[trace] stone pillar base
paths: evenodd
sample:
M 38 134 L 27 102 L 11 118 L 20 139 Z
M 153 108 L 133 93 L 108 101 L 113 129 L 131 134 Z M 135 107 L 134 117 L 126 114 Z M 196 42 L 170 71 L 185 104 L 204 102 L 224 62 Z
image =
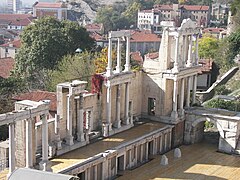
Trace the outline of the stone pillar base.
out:
M 84 142 L 85 141 L 84 134 L 85 133 L 77 133 L 77 141 L 82 142 Z
M 39 164 L 39 170 L 45 171 L 52 172 L 51 163 L 51 161 L 46 160 L 42 160 Z
M 73 136 L 69 135 L 64 139 L 66 140 L 66 144 L 70 146 L 72 146 L 74 144 L 73 140 Z
M 110 123 L 105 123 L 107 124 L 103 124 L 102 127 L 102 132 L 104 137 L 108 137 L 109 136 L 109 132 L 112 131 L 112 124 Z
M 185 115 L 185 113 L 184 109 L 180 109 L 179 111 L 179 115 L 182 117 L 186 116 Z
M 129 123 L 130 119 L 128 116 L 125 120 L 124 125 L 129 125 L 130 121 Z
M 176 111 L 172 111 L 171 116 L 171 117 L 175 119 L 178 118 L 178 113 Z
M 179 72 L 179 68 L 175 66 L 174 66 L 172 70 L 173 73 L 178 73 Z
M 62 142 L 60 138 L 60 135 L 56 135 L 55 140 L 56 138 L 55 142 L 56 148 L 57 150 L 61 150 L 62 148 Z
M 121 121 L 119 120 L 120 121 L 115 121 L 113 125 L 115 128 L 120 128 L 121 126 Z

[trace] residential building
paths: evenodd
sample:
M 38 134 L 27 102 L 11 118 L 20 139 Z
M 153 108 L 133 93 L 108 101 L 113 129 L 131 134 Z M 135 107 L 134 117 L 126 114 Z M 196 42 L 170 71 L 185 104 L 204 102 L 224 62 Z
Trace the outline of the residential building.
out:
M 226 19 L 226 21 L 228 16 L 229 10 L 229 6 L 227 4 L 213 3 L 212 6 L 211 11 L 211 15 L 213 20 L 222 20 Z
M 202 30 L 202 33 L 205 34 L 209 34 L 214 37 L 218 39 L 222 39 L 226 37 L 227 33 L 227 29 L 221 28 L 206 28 Z
M 15 40 L 5 44 L 0 45 L 0 58 L 5 58 L 10 57 L 14 59 L 16 54 L 18 50 L 21 46 L 21 42 L 19 38 L 18 40 Z
M 157 32 L 161 31 L 161 28 L 160 23 L 163 21 L 174 21 L 178 27 L 180 25 L 183 19 L 189 18 L 194 21 L 196 21 L 198 26 L 203 27 L 207 27 L 210 21 L 210 10 L 209 6 L 193 5 L 185 5 L 174 4 L 170 5 L 155 5 L 152 10 L 147 10 L 139 11 L 138 14 L 138 25 L 137 25 L 139 29 L 151 29 Z
M 95 23 L 91 24 L 87 24 L 84 26 L 88 32 L 93 33 L 91 32 L 95 32 L 101 34 L 105 31 L 104 30 L 103 24 L 100 24 Z
M 4 29 L 8 29 L 21 30 L 33 21 L 34 18 L 33 18 L 31 14 L 0 14 L 0 28 Z
M 62 2 L 51 3 L 47 2 L 36 2 L 33 6 L 33 17 L 42 18 L 40 17 L 48 16 L 52 16 L 58 19 L 59 20 L 63 20 L 67 19 L 67 6 Z
M 20 11 L 21 6 L 21 3 L 23 3 L 19 0 L 7 0 L 7 3 L 8 13 L 15 14 L 16 14 L 19 9 Z
M 143 55 L 149 52 L 154 52 L 159 50 L 160 43 L 161 39 L 158 35 L 153 33 L 149 30 L 143 30 L 141 31 L 132 31 L 131 36 L 130 42 L 130 46 L 131 52 L 135 52 L 138 51 Z

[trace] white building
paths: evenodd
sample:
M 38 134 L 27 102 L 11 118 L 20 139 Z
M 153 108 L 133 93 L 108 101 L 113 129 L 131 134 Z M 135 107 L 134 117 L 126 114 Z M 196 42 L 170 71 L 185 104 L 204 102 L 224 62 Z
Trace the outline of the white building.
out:
M 17 13 L 18 9 L 19 11 L 21 7 L 21 1 L 19 0 L 7 0 L 7 5 L 9 14 L 10 13 Z

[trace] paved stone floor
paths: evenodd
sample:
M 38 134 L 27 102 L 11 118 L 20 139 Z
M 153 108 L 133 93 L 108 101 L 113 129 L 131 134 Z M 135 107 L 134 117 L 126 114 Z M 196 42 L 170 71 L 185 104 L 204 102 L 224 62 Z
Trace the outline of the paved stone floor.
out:
M 160 166 L 160 155 L 155 156 L 153 160 L 146 164 L 145 164 L 138 168 L 130 171 L 126 171 L 123 176 L 122 176 L 117 179 L 122 180 L 144 180 L 173 179 L 187 179 L 200 180 L 204 179 L 209 180 L 240 180 L 240 157 L 238 156 L 229 155 L 217 152 L 217 145 L 212 144 L 208 143 L 201 143 L 187 146 L 181 146 L 180 148 L 182 152 L 182 158 L 178 159 L 173 159 L 173 151 L 171 151 L 166 154 L 169 160 L 169 166 Z
M 57 172 L 67 167 L 76 163 L 82 162 L 88 158 L 97 154 L 105 151 L 109 149 L 117 146 L 124 142 L 130 141 L 135 139 L 138 137 L 142 136 L 165 126 L 164 124 L 155 122 L 149 122 L 135 127 L 123 132 L 117 134 L 108 138 L 106 138 L 96 142 L 70 152 L 55 158 L 51 160 L 53 172 Z

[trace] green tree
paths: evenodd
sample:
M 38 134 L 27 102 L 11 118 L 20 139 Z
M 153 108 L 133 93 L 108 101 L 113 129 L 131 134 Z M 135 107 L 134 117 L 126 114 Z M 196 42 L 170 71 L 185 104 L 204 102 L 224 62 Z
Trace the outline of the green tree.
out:
M 204 35 L 199 41 L 199 54 L 200 58 L 210 58 L 214 59 L 215 57 L 216 52 L 219 46 L 219 41 L 215 38 L 209 35 Z
M 85 29 L 79 26 L 73 22 L 63 21 L 61 22 L 52 17 L 47 17 L 36 21 L 32 24 L 26 27 L 20 36 L 22 45 L 16 56 L 16 65 L 14 73 L 17 76 L 26 79 L 27 85 L 30 89 L 44 89 L 46 86 L 46 82 L 48 79 L 48 71 L 56 68 L 56 66 L 63 56 L 65 55 L 74 53 L 77 48 L 81 48 L 83 50 L 87 49 L 91 49 L 94 45 L 94 41 L 89 36 Z
M 56 70 L 51 71 L 49 74 L 50 80 L 48 86 L 48 90 L 53 91 L 55 91 L 56 86 L 58 83 L 70 81 L 76 79 L 87 81 L 89 82 L 91 78 L 91 75 L 95 73 L 95 69 L 94 60 L 96 56 L 94 53 L 90 53 L 90 52 L 85 51 L 81 53 L 73 55 L 68 55 L 64 56 L 57 66 Z

